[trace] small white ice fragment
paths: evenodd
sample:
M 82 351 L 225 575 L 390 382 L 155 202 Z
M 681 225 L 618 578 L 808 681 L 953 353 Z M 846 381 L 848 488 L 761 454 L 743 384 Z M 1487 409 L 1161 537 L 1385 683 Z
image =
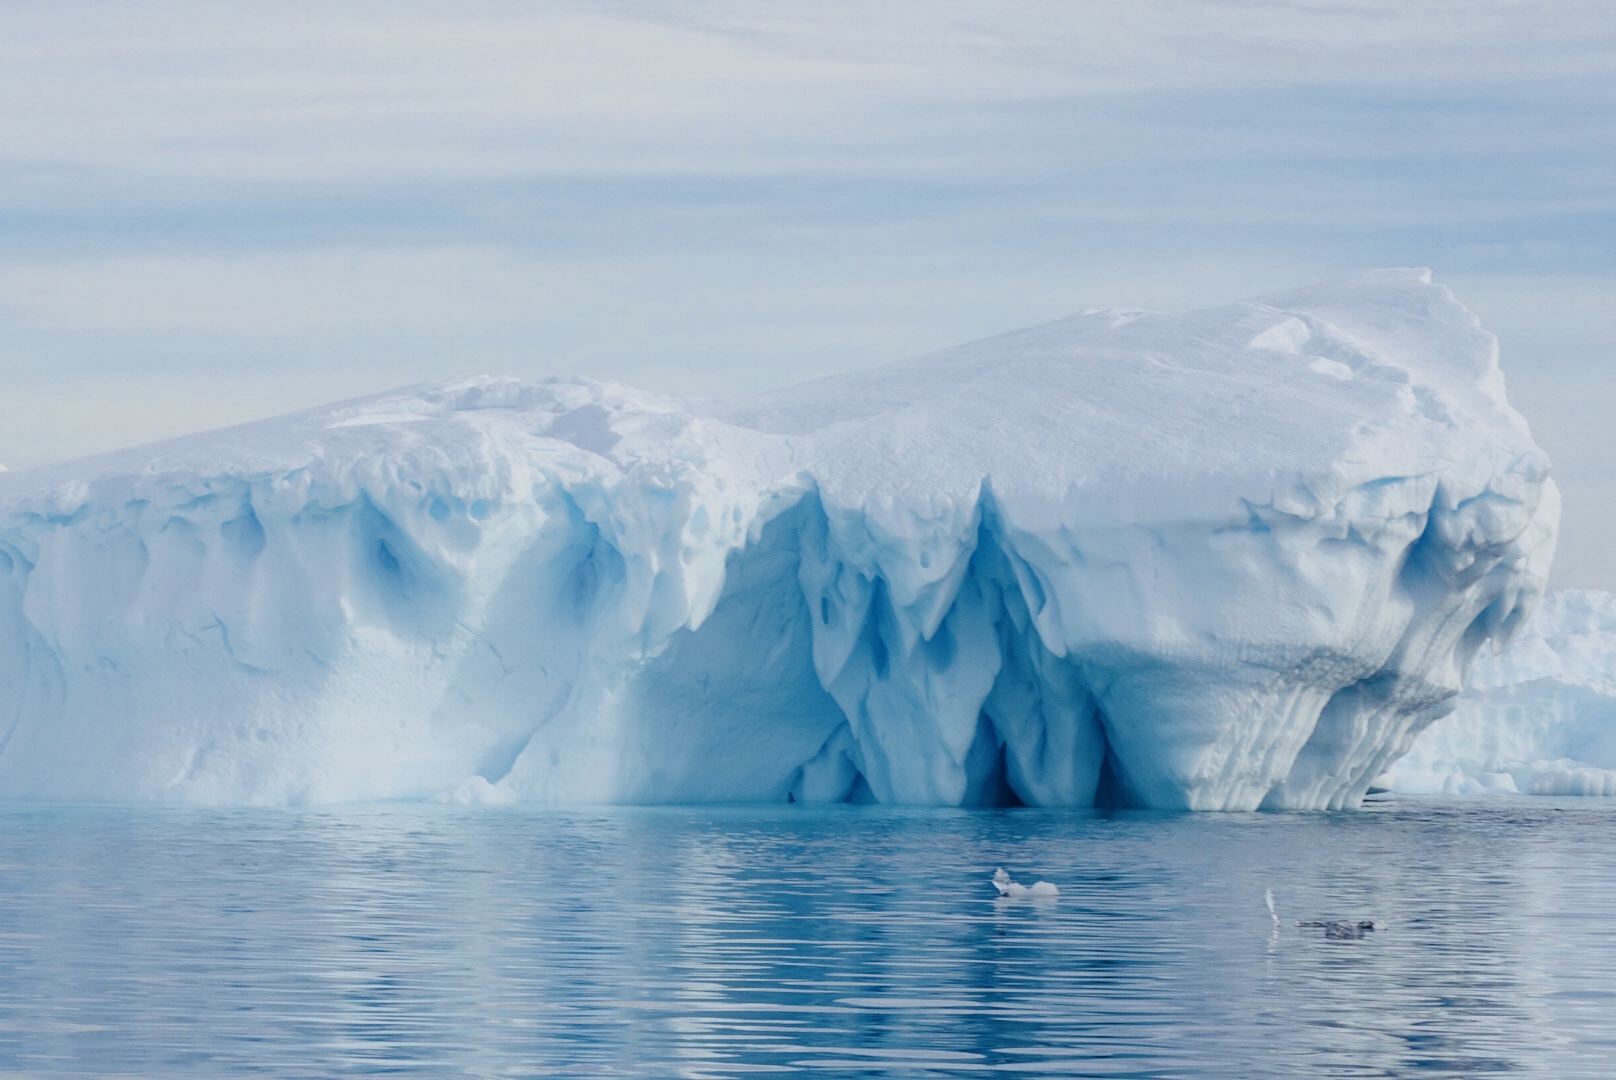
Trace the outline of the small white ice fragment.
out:
M 1013 881 L 1003 868 L 999 868 L 990 882 L 998 889 L 1000 897 L 1013 899 L 1028 898 L 1046 898 L 1058 896 L 1059 890 L 1054 884 L 1041 880 L 1028 887 Z

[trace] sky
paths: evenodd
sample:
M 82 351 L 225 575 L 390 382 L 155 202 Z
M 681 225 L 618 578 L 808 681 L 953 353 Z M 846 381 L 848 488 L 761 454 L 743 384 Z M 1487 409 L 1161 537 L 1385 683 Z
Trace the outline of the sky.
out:
M 0 462 L 21 468 L 433 379 L 478 374 L 584 374 L 674 393 L 746 392 L 910 356 L 1097 306 L 1189 309 L 1383 266 L 1428 266 L 1499 335 L 1510 394 L 1553 459 L 1567 503 L 1554 585 L 1616 590 L 1616 313 L 1616 0 L 1027 0 L 461 2 L 0 0 Z

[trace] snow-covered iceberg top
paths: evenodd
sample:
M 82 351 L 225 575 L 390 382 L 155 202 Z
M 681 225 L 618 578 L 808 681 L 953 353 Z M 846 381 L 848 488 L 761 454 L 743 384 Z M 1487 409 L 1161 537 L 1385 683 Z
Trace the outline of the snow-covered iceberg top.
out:
M 394 798 L 560 801 L 825 800 L 1222 808 L 1349 806 L 1458 695 L 1472 654 L 1521 620 L 1542 589 L 1559 510 L 1546 459 L 1505 399 L 1493 337 L 1423 271 L 1389 271 L 1187 315 L 1099 310 L 912 361 L 740 400 L 679 400 L 589 380 L 476 379 L 394 393 L 150 447 L 0 477 L 0 797 L 273 803 Z
M 1564 591 L 1550 594 L 1511 643 L 1501 650 L 1484 649 L 1475 661 L 1470 682 L 1454 713 L 1427 728 L 1391 775 L 1393 789 L 1411 793 L 1482 793 L 1496 791 L 1556 795 L 1616 795 L 1616 596 L 1604 592 Z

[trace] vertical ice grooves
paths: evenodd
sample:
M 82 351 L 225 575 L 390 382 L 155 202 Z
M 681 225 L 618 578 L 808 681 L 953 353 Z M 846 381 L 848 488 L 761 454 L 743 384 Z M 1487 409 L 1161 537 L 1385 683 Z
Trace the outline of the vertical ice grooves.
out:
M 805 526 L 801 580 L 810 608 L 821 613 L 814 626 L 814 648 L 821 680 L 846 715 L 871 791 L 883 801 L 1091 806 L 1106 746 L 1096 705 L 1084 684 L 1078 663 L 1045 649 L 1021 590 L 1025 577 L 1014 572 L 997 535 L 991 492 L 983 490 L 974 540 L 957 549 L 966 566 L 931 636 L 903 633 L 899 628 L 911 613 L 897 610 L 886 582 L 875 570 L 855 569 L 821 509 Z
M 1474 650 L 1516 627 L 1544 584 L 1558 510 L 1546 459 L 1500 393 L 1495 342 L 1426 274 L 1390 270 L 1207 312 L 1080 316 L 916 360 L 735 402 L 683 401 L 584 379 L 472 380 L 394 393 L 92 461 L 0 476 L 0 724 L 12 731 L 0 755 L 0 796 L 260 802 L 429 797 L 577 802 L 795 799 L 1248 809 L 1347 805 L 1456 694 Z

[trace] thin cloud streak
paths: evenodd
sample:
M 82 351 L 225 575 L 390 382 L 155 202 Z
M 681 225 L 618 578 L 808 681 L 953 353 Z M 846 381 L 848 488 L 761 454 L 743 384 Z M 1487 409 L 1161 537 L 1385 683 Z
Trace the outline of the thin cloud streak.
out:
M 916 151 L 941 139 L 969 108 L 1158 91 L 1180 94 L 1318 86 L 1497 85 L 1546 79 L 1607 78 L 1616 35 L 1599 5 L 1515 3 L 1219 3 L 1129 0 L 1077 4 L 979 3 L 815 6 L 812 17 L 760 3 L 619 5 L 607 16 L 588 5 L 283 4 L 267 7 L 194 3 L 9 6 L 0 11 L 0 79 L 9 161 L 147 171 L 156 175 L 338 180 L 382 174 L 456 177 L 634 172 L 743 172 L 860 167 L 872 158 L 890 170 L 914 165 Z
M 1595 535 L 1602 461 L 1616 460 L 1599 408 L 1616 332 L 1616 23 L 1601 4 L 1504 0 L 1123 0 L 776 4 L 750 0 L 588 3 L 291 2 L 270 7 L 171 0 L 64 5 L 27 0 L 0 7 L 0 462 L 26 465 L 426 379 L 485 371 L 534 376 L 578 372 L 680 393 L 760 388 L 918 353 L 1099 304 L 1186 308 L 1381 265 L 1431 265 L 1501 334 L 1512 388 L 1558 461 L 1572 503 L 1562 581 L 1616 585 L 1616 554 Z

